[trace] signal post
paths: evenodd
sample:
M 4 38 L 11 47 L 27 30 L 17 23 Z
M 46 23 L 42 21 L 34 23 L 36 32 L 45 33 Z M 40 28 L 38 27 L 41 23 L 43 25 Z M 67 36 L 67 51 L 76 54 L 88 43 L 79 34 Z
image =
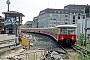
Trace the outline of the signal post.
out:
M 87 28 L 87 21 L 89 17 L 89 8 L 88 3 L 85 8 L 86 19 L 85 20 L 85 45 L 84 43 L 86 49 L 87 42 L 86 44 L 86 40 Z

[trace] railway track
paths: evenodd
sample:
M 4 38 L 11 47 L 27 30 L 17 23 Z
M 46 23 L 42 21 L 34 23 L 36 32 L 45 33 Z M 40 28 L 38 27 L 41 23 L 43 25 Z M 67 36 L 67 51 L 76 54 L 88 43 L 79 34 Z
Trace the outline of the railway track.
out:
M 76 58 L 73 54 L 77 53 L 74 51 L 76 50 L 73 50 L 72 46 L 70 50 L 68 50 L 66 49 L 60 45 L 61 48 L 63 49 L 67 56 L 69 56 L 69 59 L 72 60 L 76 60 Z
M 8 40 L 0 41 L 0 52 L 7 49 L 15 46 L 14 39 L 12 39 Z
M 11 40 L 6 40 L 0 41 L 0 45 L 3 44 L 9 43 L 10 42 L 14 42 L 14 39 L 9 39 Z
M 61 60 L 59 59 L 64 60 L 76 60 L 74 56 L 75 55 L 70 54 L 73 52 L 75 53 L 75 51 L 73 49 L 69 48 L 68 49 L 64 48 L 56 43 L 56 42 L 49 37 L 41 35 L 35 34 L 30 34 L 35 38 L 36 42 L 36 44 L 34 40 L 34 44 L 35 43 L 33 47 L 33 48 L 36 47 L 40 49 L 44 49 L 48 52 L 46 56 L 47 60 L 56 60 L 58 59 Z M 70 50 L 71 50 L 71 51 L 70 52 Z
M 76 52 L 72 49 L 71 48 L 68 48 L 68 49 L 67 48 L 63 48 L 62 46 L 60 46 L 61 47 L 61 49 L 60 48 L 57 48 L 49 51 L 47 55 L 48 55 L 47 60 L 78 60 L 76 59 L 75 55 L 74 55 Z M 61 49 L 63 49 L 61 50 Z
M 8 40 L 0 41 L 0 56 L 1 56 L 7 51 L 9 51 L 14 49 L 18 47 L 20 47 L 20 46 L 15 44 L 14 41 L 14 39 L 12 39 Z
M 73 47 L 73 48 L 77 53 L 81 55 L 80 59 L 81 58 L 85 60 L 90 60 L 90 51 L 89 51 L 84 48 L 80 47 L 80 46 L 75 44 Z
M 2 54 L 3 53 L 7 51 L 12 50 L 18 47 L 19 46 L 20 48 L 20 45 L 17 45 L 17 46 L 14 44 L 7 44 L 9 45 L 4 45 L 0 46 L 0 57 Z
M 56 43 L 54 40 L 51 39 L 51 38 L 43 35 L 37 35 L 37 34 L 27 34 L 31 36 L 31 38 L 29 37 L 30 38 L 30 43 L 33 43 L 33 46 L 32 47 L 30 47 L 30 49 L 31 51 L 35 51 L 36 49 L 37 53 L 39 53 L 39 54 L 43 54 L 43 53 L 40 53 L 41 50 L 47 52 L 45 53 L 45 60 L 74 60 L 74 56 L 71 55 L 72 52 L 75 52 L 71 48 L 64 48 Z M 42 60 L 42 57 L 39 58 L 39 56 L 37 56 L 36 51 L 35 54 L 36 54 L 37 58 L 36 58 L 37 60 Z M 28 54 L 29 52 L 28 53 L 26 52 L 25 53 L 20 53 L 19 55 L 21 54 L 22 57 L 22 54 L 26 56 L 27 54 L 30 55 Z M 26 60 L 25 57 L 22 60 Z M 34 52 L 33 52 L 33 55 L 34 55 Z M 28 59 L 30 59 L 29 57 Z M 9 48 L 12 49 L 12 48 Z M 31 38 L 33 38 L 31 39 Z M 25 54 L 26 53 L 26 55 Z M 39 51 L 39 52 L 38 51 Z M 31 53 L 30 53 L 31 54 Z M 17 54 L 18 55 L 18 54 Z M 34 56 L 35 57 L 35 56 Z M 70 56 L 71 56 L 71 57 Z

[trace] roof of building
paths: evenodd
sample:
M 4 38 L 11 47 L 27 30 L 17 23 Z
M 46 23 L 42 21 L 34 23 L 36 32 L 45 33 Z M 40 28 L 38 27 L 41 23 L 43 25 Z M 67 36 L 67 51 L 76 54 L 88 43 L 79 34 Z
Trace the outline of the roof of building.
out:
M 73 8 L 71 7 L 76 8 L 85 8 L 86 5 L 80 5 L 70 4 L 63 7 L 65 8 L 69 7 L 67 8 Z
M 67 11 L 63 9 L 55 9 L 51 8 L 47 8 L 45 9 L 41 11 L 40 11 L 39 15 L 41 15 L 47 13 L 56 13 L 61 14 L 62 13 L 63 14 Z
M 28 21 L 24 24 L 32 24 L 34 22 L 32 21 Z
M 41 15 L 47 13 L 54 13 L 63 14 L 76 13 L 84 13 L 84 10 L 85 6 L 88 6 L 86 5 L 80 5 L 70 4 L 65 6 L 64 5 L 64 9 L 59 9 L 47 8 L 41 11 L 40 11 L 39 15 Z M 90 5 L 88 5 L 89 7 L 90 7 Z
M 32 19 L 34 20 L 38 20 L 38 16 L 37 16 Z
M 15 11 L 11 11 L 7 12 L 2 12 L 2 14 L 19 14 L 23 16 L 24 18 L 25 16 L 25 15 L 19 12 Z
M 41 15 L 47 13 L 53 13 L 64 14 L 77 13 L 84 13 L 84 7 L 82 8 L 78 7 L 78 8 L 71 10 L 73 9 L 57 9 L 47 8 L 41 11 L 40 11 L 39 15 Z M 76 11 L 76 9 L 77 9 L 77 10 Z M 78 9 L 79 9 L 79 10 L 78 11 Z M 81 11 L 81 9 L 82 9 L 82 10 Z
M 74 25 L 57 25 L 59 26 L 55 26 L 59 28 L 60 27 L 77 27 Z

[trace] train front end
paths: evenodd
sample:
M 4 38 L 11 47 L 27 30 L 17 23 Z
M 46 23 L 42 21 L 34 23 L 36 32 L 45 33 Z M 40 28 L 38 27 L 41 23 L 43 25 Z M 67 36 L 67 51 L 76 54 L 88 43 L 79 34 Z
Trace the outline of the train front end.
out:
M 76 41 L 76 26 L 70 25 L 64 25 L 62 26 L 58 26 L 58 32 L 57 39 L 59 43 L 60 44 L 66 46 L 72 46 Z

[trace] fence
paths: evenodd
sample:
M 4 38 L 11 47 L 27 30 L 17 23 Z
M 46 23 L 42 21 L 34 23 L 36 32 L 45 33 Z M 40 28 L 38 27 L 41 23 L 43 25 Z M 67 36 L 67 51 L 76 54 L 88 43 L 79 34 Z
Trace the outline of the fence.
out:
M 21 51 L 17 54 L 12 55 L 14 54 L 8 56 L 8 59 L 10 59 L 17 60 L 15 59 L 20 60 L 47 60 L 45 58 L 46 54 L 45 56 L 46 52 L 45 50 L 31 50 L 27 51 L 21 50 L 24 52 L 20 53 Z

